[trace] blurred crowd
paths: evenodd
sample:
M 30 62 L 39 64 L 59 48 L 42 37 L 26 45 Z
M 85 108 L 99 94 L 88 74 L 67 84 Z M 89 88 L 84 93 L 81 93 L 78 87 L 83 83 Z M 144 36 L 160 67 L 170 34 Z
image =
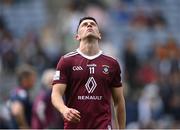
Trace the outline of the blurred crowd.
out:
M 114 56 L 119 60 L 122 71 L 122 78 L 124 86 L 126 100 L 127 120 L 127 128 L 180 128 L 180 40 L 180 32 L 179 25 L 180 15 L 178 14 L 180 10 L 180 1 L 176 0 L 115 0 L 111 1 L 107 0 L 66 0 L 68 1 L 50 0 L 2 0 L 0 3 L 0 90 L 0 108 L 3 112 L 4 105 L 9 98 L 9 91 L 17 85 L 16 80 L 16 68 L 22 64 L 28 64 L 34 67 L 37 73 L 37 82 L 31 94 L 31 98 L 33 101 L 41 89 L 42 84 L 40 79 L 43 77 L 43 73 L 50 68 L 55 68 L 58 61 L 61 56 L 70 51 L 76 49 L 78 43 L 75 41 L 74 37 L 79 19 L 84 16 L 92 16 L 96 18 L 102 34 L 101 46 L 104 53 Z M 5 116 L 0 115 L 1 118 Z M 1 120 L 0 125 L 3 124 Z

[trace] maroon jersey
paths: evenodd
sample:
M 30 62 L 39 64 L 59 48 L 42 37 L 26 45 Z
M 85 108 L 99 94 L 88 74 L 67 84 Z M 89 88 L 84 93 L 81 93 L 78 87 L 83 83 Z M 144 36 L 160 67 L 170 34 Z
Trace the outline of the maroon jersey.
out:
M 118 62 L 114 59 L 105 55 L 100 51 L 97 55 L 93 56 L 89 56 L 85 55 L 77 49 L 77 51 L 69 53 L 63 56 L 60 60 L 57 66 L 56 74 L 54 76 L 53 84 L 63 83 L 68 85 L 65 92 L 65 102 L 68 107 L 76 109 L 81 113 L 81 119 L 79 123 L 73 123 L 65 121 L 64 124 L 64 128 L 76 128 L 81 129 L 85 128 L 100 129 L 106 129 L 111 128 L 111 87 L 122 87 L 120 73 L 121 73 L 120 68 Z

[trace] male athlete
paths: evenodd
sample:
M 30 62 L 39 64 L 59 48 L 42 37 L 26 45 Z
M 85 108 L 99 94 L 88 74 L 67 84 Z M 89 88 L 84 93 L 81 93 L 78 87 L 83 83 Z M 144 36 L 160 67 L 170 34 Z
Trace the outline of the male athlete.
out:
M 9 109 L 12 117 L 11 122 L 10 120 L 12 126 L 9 128 L 14 129 L 26 129 L 30 128 L 32 112 L 32 102 L 30 99 L 30 94 L 29 90 L 35 85 L 36 78 L 36 74 L 34 68 L 31 67 L 33 66 L 25 65 L 21 65 L 23 66 L 19 66 L 17 70 L 17 76 L 18 84 L 19 86 L 13 89 L 10 94 L 10 98 L 8 103 L 9 105 Z
M 80 42 L 79 47 L 76 51 L 67 54 L 62 57 L 58 63 L 56 72 L 54 76 L 53 85 L 52 95 L 51 96 L 53 105 L 57 108 L 64 118 L 64 129 L 112 129 L 111 114 L 111 97 L 113 97 L 117 118 L 118 124 L 120 129 L 125 129 L 125 122 L 126 118 L 125 113 L 125 103 L 123 93 L 123 89 L 121 81 L 120 72 L 121 74 L 120 68 L 118 62 L 114 59 L 110 57 L 103 54 L 99 47 L 99 41 L 101 37 L 97 23 L 95 19 L 91 17 L 85 17 L 80 20 L 77 31 L 76 39 Z M 65 102 L 64 104 L 63 97 L 65 93 Z

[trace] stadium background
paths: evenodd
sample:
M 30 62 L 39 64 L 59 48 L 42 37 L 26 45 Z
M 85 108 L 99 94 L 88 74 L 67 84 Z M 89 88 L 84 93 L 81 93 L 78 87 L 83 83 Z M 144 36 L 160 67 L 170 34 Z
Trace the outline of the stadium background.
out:
M 124 84 L 126 101 L 127 117 L 127 128 L 180 128 L 180 22 L 180 1 L 178 0 L 65 0 L 1 0 L 0 3 L 0 111 L 0 116 L 7 116 L 3 111 L 3 107 L 8 98 L 9 92 L 16 84 L 15 68 L 24 63 L 32 64 L 36 69 L 38 74 L 38 79 L 40 79 L 43 71 L 48 68 L 55 68 L 58 60 L 60 56 L 76 48 L 78 44 L 74 39 L 74 36 L 79 19 L 83 16 L 92 16 L 96 18 L 99 24 L 102 34 L 101 48 L 104 52 L 118 58 L 122 69 L 122 79 Z M 40 80 L 37 80 L 37 84 L 32 91 L 32 98 L 36 95 L 40 85 Z

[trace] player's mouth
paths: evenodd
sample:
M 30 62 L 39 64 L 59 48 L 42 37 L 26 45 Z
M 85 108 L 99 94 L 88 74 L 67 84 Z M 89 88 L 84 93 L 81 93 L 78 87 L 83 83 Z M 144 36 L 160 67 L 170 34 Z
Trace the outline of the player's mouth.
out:
M 93 32 L 93 29 L 89 28 L 88 30 L 87 28 L 87 32 Z

